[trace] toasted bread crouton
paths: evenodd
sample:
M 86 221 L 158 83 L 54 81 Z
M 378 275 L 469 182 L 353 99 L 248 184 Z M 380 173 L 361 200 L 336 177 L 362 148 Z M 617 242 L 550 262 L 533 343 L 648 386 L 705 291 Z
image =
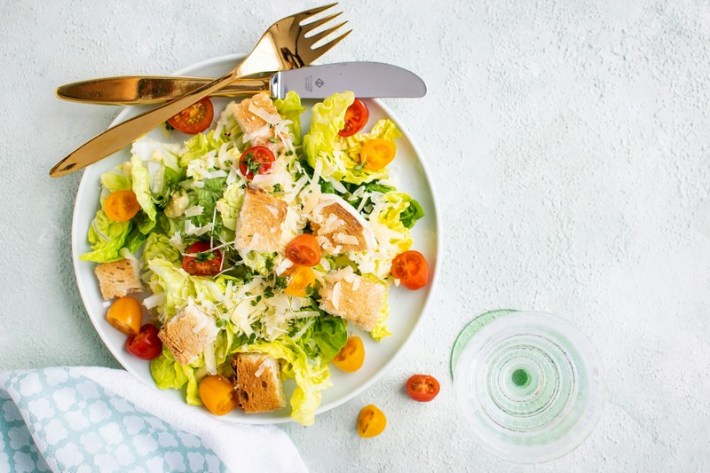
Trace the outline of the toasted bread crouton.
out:
M 382 284 L 373 282 L 353 273 L 352 268 L 347 268 L 328 273 L 325 277 L 325 283 L 320 292 L 320 308 L 329 313 L 343 318 L 351 322 L 369 332 L 374 328 L 380 316 L 381 310 L 385 300 L 386 287 Z
M 283 231 L 282 224 L 286 217 L 288 209 L 287 203 L 262 191 L 257 188 L 247 187 L 236 228 L 235 247 L 241 251 L 252 251 L 275 252 L 282 249 L 281 239 Z
M 356 252 L 365 251 L 372 248 L 377 244 L 367 221 L 356 209 L 341 197 L 331 194 L 322 194 L 310 215 L 311 227 L 324 252 L 328 254 L 338 254 L 351 251 Z
M 138 266 L 136 260 L 130 259 L 122 259 L 112 262 L 99 264 L 95 269 L 95 273 L 98 279 L 102 296 L 106 301 L 117 297 L 122 297 L 134 292 L 141 291 L 142 285 L 138 273 Z
M 239 406 L 246 413 L 255 413 L 268 412 L 281 409 L 285 406 L 285 396 L 281 379 L 279 365 L 276 359 L 267 355 L 256 353 L 240 353 L 233 358 L 232 365 L 236 376 L 235 387 Z
M 194 305 L 190 304 L 181 312 L 164 324 L 158 334 L 162 342 L 168 348 L 179 363 L 185 365 L 194 361 L 208 346 L 214 342 L 219 331 L 214 321 Z
M 264 127 L 268 123 L 262 118 L 252 112 L 253 108 L 258 109 L 269 115 L 274 115 L 279 118 L 278 112 L 273 102 L 267 93 L 262 92 L 241 101 L 234 109 L 234 116 L 238 124 L 254 146 L 267 144 L 274 135 L 274 130 L 270 127 L 265 128 L 259 133 L 254 133 Z

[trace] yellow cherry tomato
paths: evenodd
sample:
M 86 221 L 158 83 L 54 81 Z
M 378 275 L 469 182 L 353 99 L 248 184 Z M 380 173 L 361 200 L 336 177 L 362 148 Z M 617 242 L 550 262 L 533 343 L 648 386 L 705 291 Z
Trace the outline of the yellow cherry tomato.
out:
M 360 161 L 367 170 L 379 170 L 384 168 L 394 159 L 396 151 L 396 146 L 393 141 L 381 139 L 373 139 L 365 142 L 362 146 L 360 153 Z
M 227 414 L 237 406 L 237 402 L 233 384 L 223 376 L 217 375 L 207 375 L 199 382 L 198 391 L 200 399 L 205 407 L 212 413 L 219 416 Z
M 363 364 L 365 356 L 365 351 L 362 339 L 358 336 L 354 335 L 349 337 L 346 343 L 332 361 L 335 366 L 341 370 L 347 372 L 354 372 L 361 368 Z
M 307 289 L 310 285 L 311 289 L 315 282 L 315 275 L 313 271 L 310 267 L 302 265 L 293 265 L 288 272 L 288 284 L 284 291 L 285 294 L 298 297 L 304 297 L 308 296 Z
M 386 418 L 383 412 L 374 405 L 371 404 L 364 407 L 360 412 L 357 422 L 357 431 L 360 437 L 367 438 L 376 436 L 382 433 L 386 426 Z
M 107 321 L 115 328 L 127 335 L 137 335 L 140 330 L 142 319 L 142 314 L 141 305 L 139 301 L 130 296 L 126 296 L 118 299 L 114 302 L 108 310 L 106 316 Z
M 107 196 L 103 203 L 103 210 L 110 219 L 117 222 L 123 222 L 131 220 L 138 212 L 141 208 L 133 191 L 129 190 L 122 190 L 113 192 Z

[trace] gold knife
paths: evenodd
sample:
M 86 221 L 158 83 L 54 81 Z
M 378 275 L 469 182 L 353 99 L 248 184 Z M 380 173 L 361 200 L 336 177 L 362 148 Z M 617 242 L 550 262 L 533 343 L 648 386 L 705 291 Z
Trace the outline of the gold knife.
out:
M 120 76 L 88 80 L 62 85 L 55 90 L 58 98 L 68 101 L 106 105 L 121 105 L 154 104 L 169 101 L 186 94 L 214 80 L 214 78 L 154 76 Z M 243 95 L 252 95 L 262 91 L 269 91 L 271 75 L 261 78 L 241 78 L 236 80 L 230 85 L 216 92 L 211 96 L 222 96 L 231 97 Z

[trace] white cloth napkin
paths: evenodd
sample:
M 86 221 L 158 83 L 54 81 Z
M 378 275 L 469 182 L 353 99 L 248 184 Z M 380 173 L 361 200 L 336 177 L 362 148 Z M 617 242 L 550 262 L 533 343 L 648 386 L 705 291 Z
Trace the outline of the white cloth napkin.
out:
M 206 472 L 307 472 L 306 468 L 297 450 L 286 434 L 274 426 L 256 426 L 228 423 L 178 401 L 160 396 L 125 371 L 95 367 L 57 368 L 0 372 L 0 471 L 153 472 L 171 471 Z

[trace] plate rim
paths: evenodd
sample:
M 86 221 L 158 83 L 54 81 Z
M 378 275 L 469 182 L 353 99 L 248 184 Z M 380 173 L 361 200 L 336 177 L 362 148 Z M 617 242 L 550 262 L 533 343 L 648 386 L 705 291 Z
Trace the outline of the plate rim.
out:
M 439 202 L 431 177 L 431 172 L 423 159 L 421 150 L 399 118 L 381 99 L 369 99 L 377 104 L 397 126 L 405 137 L 415 154 L 429 188 L 434 215 L 435 236 L 433 240 L 435 247 L 434 262 L 430 287 L 418 317 L 409 335 L 394 351 L 391 357 L 371 377 L 341 398 L 320 405 L 316 411 L 316 416 L 346 403 L 366 390 L 382 377 L 391 367 L 418 332 L 422 324 L 422 320 L 427 312 L 436 290 L 441 266 L 443 241 Z M 96 164 L 92 164 L 82 171 L 82 175 L 74 197 L 71 234 L 72 254 L 72 268 L 85 313 L 102 342 L 122 368 L 145 385 L 153 388 L 159 396 L 164 393 L 153 383 L 149 383 L 138 373 L 121 361 L 123 353 L 118 353 L 96 324 L 87 305 L 88 298 L 79 276 L 78 263 L 86 263 L 79 259 L 78 240 L 86 235 L 77 235 L 80 216 L 77 211 L 79 203 L 79 196 L 86 192 L 86 188 L 89 184 L 86 171 Z M 186 66 L 176 71 L 174 75 L 183 75 L 200 68 L 215 66 L 225 62 L 234 62 L 246 56 L 240 53 L 233 53 L 209 58 Z M 263 417 L 250 417 L 222 416 L 220 419 L 230 422 L 255 425 L 287 423 L 296 422 L 288 416 L 275 418 Z M 134 107 L 124 105 L 108 126 L 110 128 L 122 122 Z

